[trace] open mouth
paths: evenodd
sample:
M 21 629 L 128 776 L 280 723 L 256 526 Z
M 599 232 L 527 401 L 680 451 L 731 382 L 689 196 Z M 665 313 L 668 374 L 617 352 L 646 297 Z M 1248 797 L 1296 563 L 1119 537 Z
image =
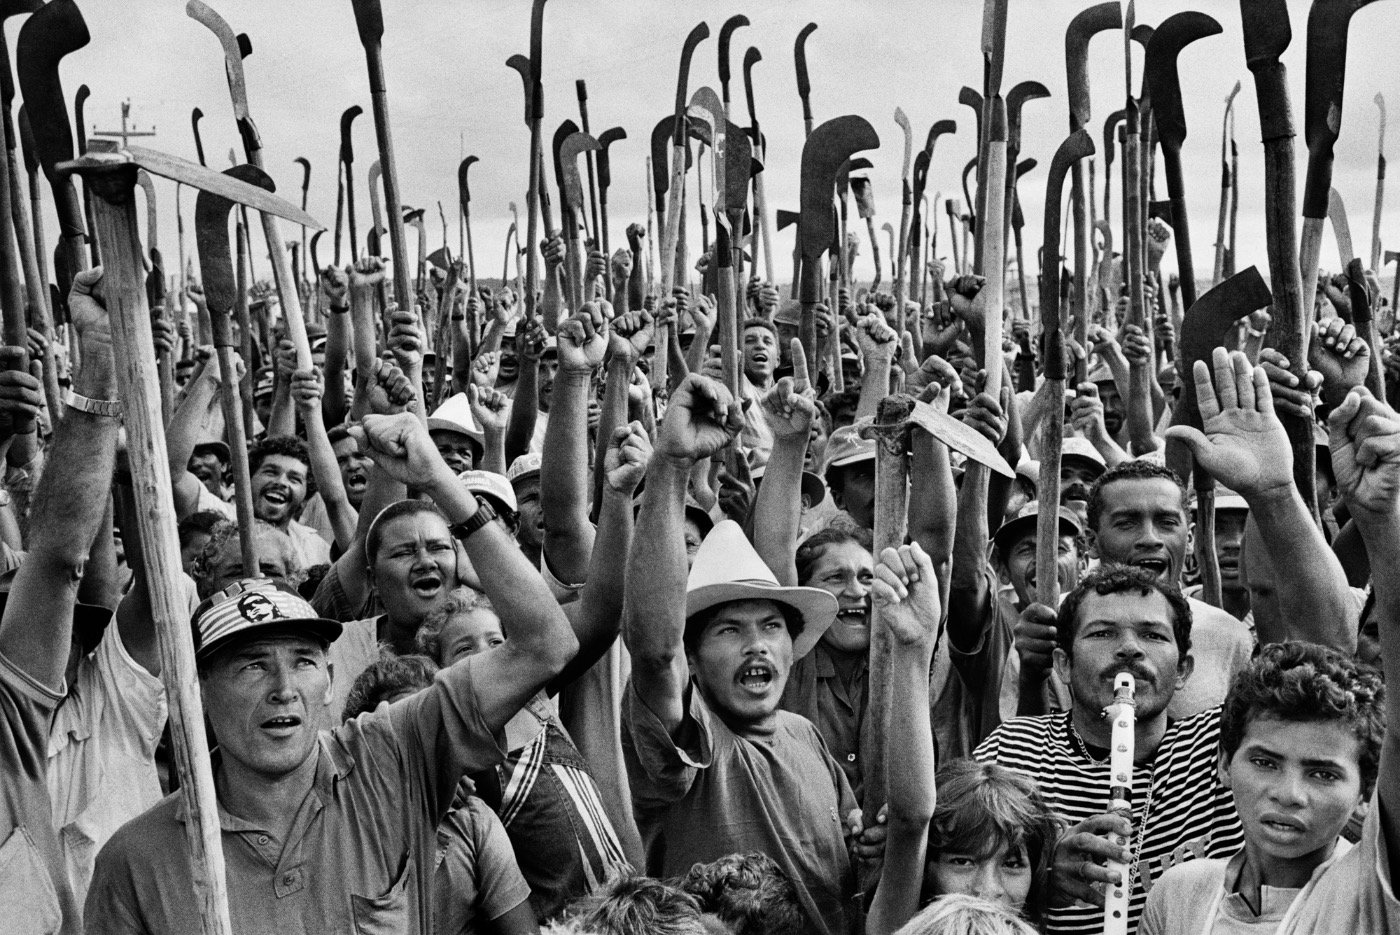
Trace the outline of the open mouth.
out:
M 266 720 L 259 725 L 262 729 L 279 736 L 286 736 L 296 732 L 302 726 L 302 720 L 299 716 L 287 714 L 289 715 L 280 715 Z
M 290 492 L 279 487 L 264 488 L 261 494 L 261 498 L 266 502 L 274 506 L 285 506 L 290 500 Z
M 1160 577 L 1168 572 L 1169 562 L 1163 558 L 1142 558 L 1132 562 L 1133 566 L 1145 569 L 1151 571 L 1155 575 Z
M 837 619 L 848 627 L 869 627 L 869 608 L 863 604 L 842 609 L 838 612 Z
M 1293 837 L 1306 833 L 1306 827 L 1300 822 L 1296 820 L 1277 815 L 1267 815 L 1260 818 L 1259 823 L 1262 827 L 1270 831 L 1277 836 Z
M 430 573 L 410 578 L 410 586 L 415 593 L 424 598 L 433 598 L 442 590 L 443 580 L 437 573 Z
M 740 686 L 755 694 L 765 694 L 775 681 L 775 674 L 769 665 L 751 665 L 739 670 L 738 679 Z
M 348 490 L 363 490 L 367 484 L 367 477 L 363 472 L 355 471 L 348 474 L 345 479 L 345 485 Z

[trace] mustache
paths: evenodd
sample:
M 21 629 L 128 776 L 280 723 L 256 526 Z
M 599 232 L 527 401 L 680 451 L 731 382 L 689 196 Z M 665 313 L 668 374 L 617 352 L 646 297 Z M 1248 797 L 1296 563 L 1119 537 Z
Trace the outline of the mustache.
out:
M 1156 678 L 1154 674 L 1136 666 L 1128 665 L 1115 665 L 1106 668 L 1100 672 L 1100 679 L 1112 681 L 1120 672 L 1130 674 L 1138 684 L 1146 683 L 1154 687 L 1156 686 Z
M 1090 491 L 1088 487 L 1080 483 L 1075 483 L 1067 487 L 1061 496 L 1063 500 L 1083 500 L 1087 501 L 1089 499 Z

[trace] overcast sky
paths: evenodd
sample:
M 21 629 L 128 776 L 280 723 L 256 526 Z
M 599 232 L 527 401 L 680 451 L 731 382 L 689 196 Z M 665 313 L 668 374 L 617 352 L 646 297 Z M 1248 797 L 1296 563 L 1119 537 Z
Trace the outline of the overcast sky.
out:
M 765 57 L 754 69 L 758 115 L 769 141 L 767 194 L 771 209 L 798 207 L 802 122 L 793 64 L 793 39 L 807 21 L 820 25 L 807 44 L 816 120 L 855 112 L 872 121 L 883 145 L 869 155 L 880 221 L 898 221 L 902 136 L 892 112 L 902 106 L 914 126 L 916 151 L 933 120 L 954 118 L 960 132 L 939 142 L 927 189 L 960 198 L 961 168 L 976 152 L 972 112 L 956 102 L 962 85 L 981 86 L 978 0 L 747 0 L 553 0 L 544 12 L 545 141 L 564 118 L 579 119 L 573 81 L 587 79 L 592 131 L 622 125 L 629 138 L 613 146 L 612 241 L 617 245 L 628 221 L 646 219 L 645 161 L 651 127 L 673 107 L 679 51 L 686 33 L 703 18 L 712 34 L 697 50 L 689 87 L 718 86 L 716 36 L 725 18 L 743 12 L 753 24 L 733 36 L 733 95 L 744 126 L 741 56 L 753 44 Z M 392 124 L 404 203 L 429 208 L 429 250 L 441 244 L 436 201 L 445 205 L 456 250 L 456 166 L 465 153 L 481 158 L 471 171 L 476 258 L 483 275 L 499 275 L 511 200 L 524 214 L 528 142 L 520 80 L 504 63 L 511 54 L 528 52 L 530 7 L 526 0 L 386 0 L 384 50 Z M 364 57 L 349 0 L 219 0 L 212 4 L 254 47 L 245 64 L 251 112 L 262 133 L 267 167 L 284 195 L 299 198 L 301 155 L 313 163 L 309 211 L 328 226 L 334 224 L 339 114 L 352 103 L 366 108 L 355 127 L 357 210 L 362 241 L 370 216 L 365 175 L 376 154 Z M 159 134 L 143 144 L 194 159 L 189 112 L 198 105 L 210 165 L 226 167 L 229 147 L 240 147 L 215 36 L 185 14 L 183 0 L 80 0 L 93 41 L 63 62 L 66 95 L 88 83 L 87 129 L 117 127 L 122 99 L 131 98 L 133 126 Z M 1219 201 L 1221 125 L 1226 95 L 1241 80 L 1236 126 L 1241 169 L 1238 266 L 1264 265 L 1262 152 L 1253 80 L 1245 64 L 1238 2 L 1139 0 L 1137 21 L 1155 25 L 1174 12 L 1195 7 L 1219 19 L 1225 31 L 1186 48 L 1179 61 L 1189 135 L 1183 152 L 1196 270 L 1209 276 Z M 1377 91 L 1400 107 L 1400 70 L 1393 65 L 1400 6 L 1377 3 L 1353 18 L 1343 121 L 1334 182 L 1348 204 L 1358 254 L 1369 254 L 1378 131 Z M 1068 126 L 1063 37 L 1069 19 L 1088 4 L 1074 0 L 1011 0 L 1004 87 L 1033 78 L 1049 87 L 1052 97 L 1025 106 L 1023 154 L 1041 163 L 1023 182 L 1028 266 L 1040 241 L 1046 169 Z M 1120 32 L 1097 37 L 1090 48 L 1093 136 L 1101 142 L 1103 121 L 1125 99 Z M 1307 2 L 1288 0 L 1295 40 L 1286 55 L 1297 131 L 1299 195 L 1306 158 L 1303 129 Z M 158 181 L 162 248 L 173 270 L 176 254 L 173 183 Z M 1381 237 L 1400 247 L 1400 190 L 1393 190 Z M 192 201 L 185 192 L 186 252 L 194 254 Z M 1335 267 L 1337 252 L 1329 233 L 1322 250 L 1323 266 Z M 863 281 L 871 275 L 869 249 L 864 248 L 855 273 Z M 51 206 L 46 219 L 51 245 L 57 233 Z M 791 239 L 780 235 L 780 258 L 791 253 Z M 321 260 L 329 259 L 330 234 L 322 239 Z M 778 279 L 788 279 L 790 264 L 778 262 Z M 699 227 L 691 214 L 691 238 L 698 245 Z M 1143 58 L 1135 46 L 1136 88 Z M 19 19 L 6 30 L 12 48 Z

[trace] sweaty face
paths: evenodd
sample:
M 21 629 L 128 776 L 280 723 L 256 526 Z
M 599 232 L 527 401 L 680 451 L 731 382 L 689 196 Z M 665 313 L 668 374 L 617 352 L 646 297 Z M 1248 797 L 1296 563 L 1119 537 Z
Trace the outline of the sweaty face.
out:
M 725 721 L 735 726 L 760 729 L 771 727 L 793 660 L 792 638 L 779 604 L 766 600 L 740 600 L 721 605 L 701 633 L 689 658 L 691 669 L 708 702 Z
M 827 591 L 837 598 L 839 611 L 835 621 L 822 637 L 822 641 L 837 650 L 847 652 L 863 652 L 868 649 L 870 640 L 870 593 L 874 578 L 873 555 L 857 542 L 841 542 L 828 545 L 814 563 L 808 579 L 799 583 Z
M 283 777 L 306 763 L 314 755 L 317 733 L 332 701 L 330 668 L 323 645 L 306 637 L 288 635 L 260 639 L 219 652 L 201 681 L 204 709 L 212 724 L 223 758 L 267 778 Z
M 418 623 L 439 604 L 458 583 L 456 569 L 456 552 L 451 535 L 444 520 L 434 513 L 422 512 L 399 516 L 385 523 L 371 569 L 374 586 L 391 620 L 401 625 Z
M 334 443 L 332 447 L 348 499 L 357 509 L 361 506 L 367 485 L 368 471 L 372 463 L 371 459 L 359 451 L 357 443 L 351 438 L 344 438 Z
M 429 434 L 439 453 L 450 469 L 456 474 L 471 470 L 474 462 L 475 444 L 471 438 L 463 433 L 446 429 L 432 429 Z
M 1191 543 L 1190 524 L 1182 503 L 1182 492 L 1174 482 L 1166 478 L 1129 478 L 1113 481 L 1102 488 L 1103 511 L 1097 528 L 1091 531 L 1093 553 L 1105 562 L 1140 566 L 1151 570 L 1162 583 L 1176 587 Z
M 298 571 L 293 544 L 287 534 L 278 529 L 257 524 L 253 534 L 253 548 L 259 566 L 252 570 L 245 568 L 241 551 L 240 538 L 236 535 L 229 537 L 207 563 L 204 575 L 196 580 L 198 595 L 203 598 L 222 590 L 236 581 L 251 577 L 267 577 L 284 584 L 295 585 L 293 579 Z
M 836 470 L 840 472 L 840 479 L 832 489 L 832 495 L 838 507 L 846 511 L 859 526 L 868 529 L 874 529 L 875 477 L 875 463 L 873 459 L 842 466 Z
M 743 337 L 744 371 L 750 380 L 759 385 L 766 385 L 771 378 L 779 363 L 780 359 L 777 340 L 773 332 L 764 327 L 751 327 L 744 330 Z
M 480 607 L 454 615 L 443 627 L 440 636 L 440 657 L 437 661 L 445 668 L 460 659 L 505 644 L 505 639 L 498 616 L 489 608 Z
M 286 527 L 306 499 L 308 470 L 306 462 L 290 456 L 273 454 L 265 456 L 251 479 L 255 516 L 273 525 Z
M 1032 865 L 1023 845 L 1010 846 L 1004 841 L 989 855 L 984 857 L 948 851 L 942 851 L 930 857 L 925 867 L 923 895 L 926 900 L 952 894 L 970 895 L 1000 903 L 1019 913 L 1026 902 L 1033 882 Z
M 1343 723 L 1332 721 L 1294 722 L 1270 718 L 1256 718 L 1248 722 L 1241 746 L 1222 768 L 1222 776 L 1230 788 L 1243 825 L 1247 852 L 1257 860 L 1294 860 L 1311 856 L 1320 861 L 1329 856 L 1342 829 L 1362 800 L 1361 743 Z
M 191 456 L 188 466 L 191 473 L 215 496 L 222 498 L 224 483 L 224 463 L 214 454 L 210 452 L 203 452 Z
M 1055 671 L 1071 688 L 1076 710 L 1098 721 L 1104 708 L 1113 702 L 1115 676 L 1126 671 L 1136 680 L 1137 719 L 1146 721 L 1164 712 L 1176 691 L 1183 685 L 1191 670 L 1191 657 L 1181 658 L 1172 627 L 1172 609 L 1164 596 L 1154 590 L 1145 595 L 1132 591 L 1104 595 L 1087 593 L 1078 609 L 1071 655 L 1058 648 L 1054 650 Z
M 1003 556 L 1009 582 L 1016 593 L 1018 606 L 1023 608 L 1036 600 L 1036 536 L 1033 529 L 1010 544 L 1007 555 Z M 1065 593 L 1077 586 L 1082 565 L 1080 554 L 1073 536 L 1061 535 L 1059 539 L 1057 564 L 1059 593 Z

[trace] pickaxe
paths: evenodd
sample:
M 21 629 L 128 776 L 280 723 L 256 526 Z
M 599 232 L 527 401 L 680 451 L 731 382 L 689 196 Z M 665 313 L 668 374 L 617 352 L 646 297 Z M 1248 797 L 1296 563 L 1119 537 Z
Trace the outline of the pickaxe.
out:
M 1305 136 L 1309 153 L 1307 172 L 1302 202 L 1303 223 L 1300 253 L 1301 281 L 1310 289 L 1315 286 L 1323 225 L 1326 218 L 1331 184 L 1335 143 L 1340 133 L 1350 20 L 1356 11 L 1373 0 L 1316 0 L 1309 9 L 1305 117 Z
M 1172 424 L 1201 428 L 1201 419 L 1194 381 L 1190 378 L 1196 361 L 1210 361 L 1215 348 L 1221 346 L 1227 333 L 1239 319 L 1253 311 L 1270 305 L 1273 298 L 1257 269 L 1252 266 L 1211 289 L 1186 309 L 1180 334 L 1182 393 L 1173 414 Z M 1202 578 L 1204 600 L 1217 607 L 1221 606 L 1220 581 L 1214 526 L 1215 483 L 1211 475 L 1197 465 L 1192 472 L 1190 451 L 1184 444 L 1168 439 L 1166 455 L 1167 464 L 1183 477 L 1191 472 L 1197 500 L 1197 555 Z
M 248 163 L 259 169 L 264 169 L 261 140 L 249 109 L 244 78 L 242 61 L 251 51 L 251 45 L 246 35 L 235 35 L 222 17 L 200 0 L 187 0 L 186 13 L 211 30 L 219 40 L 224 53 L 226 73 L 235 114 Z M 288 335 L 297 349 L 298 369 L 310 370 L 312 363 L 299 294 L 290 269 L 275 213 L 266 211 L 262 216 L 262 225 Z
M 1047 398 L 1056 401 L 1063 399 L 1066 364 L 1060 300 L 1060 250 L 1062 197 L 1065 178 L 1073 164 L 1094 154 L 1094 143 L 1088 131 L 1077 129 L 1059 145 L 1049 170 L 1043 225 L 1044 272 L 1039 305 L 1043 339 L 1044 371 Z M 1045 507 L 1038 518 L 1036 571 L 1037 600 L 1053 608 L 1058 602 L 1058 511 L 1049 507 L 1059 501 L 1052 493 L 1060 490 L 1060 466 L 1063 437 L 1063 418 L 1049 418 L 1042 436 L 1038 485 Z M 988 360 L 988 372 L 1000 361 Z
M 578 168 L 578 157 L 586 152 L 596 151 L 599 147 L 598 141 L 586 133 L 580 131 L 572 134 L 562 142 L 559 154 L 563 164 L 563 183 L 560 188 L 566 215 L 571 213 L 578 218 L 582 218 L 584 193 L 582 180 Z M 569 222 L 566 226 L 566 238 L 570 263 L 570 304 L 573 309 L 580 309 L 589 298 L 584 287 L 583 277 L 584 273 L 583 258 L 578 236 L 578 225 Z
M 469 274 L 469 286 L 472 295 L 476 295 L 477 279 L 470 215 L 470 205 L 469 170 L 472 164 L 480 160 L 474 155 L 469 155 L 459 163 L 458 172 L 459 200 L 462 216 L 464 220 Z
M 1172 209 L 1172 221 L 1184 307 L 1189 310 L 1196 298 L 1196 286 L 1181 162 L 1181 147 L 1187 133 L 1177 62 L 1180 51 L 1196 40 L 1221 33 L 1223 29 L 1216 20 L 1204 13 L 1189 11 L 1171 15 L 1156 29 L 1148 49 L 1144 67 L 1144 79 L 1150 90 L 1153 118 L 1162 154 Z
M 189 610 L 180 594 L 181 564 L 146 294 L 142 281 L 144 272 L 138 244 L 133 188 L 138 167 L 200 190 L 211 190 L 258 209 L 318 228 L 317 222 L 293 206 L 265 192 L 190 163 L 135 146 L 122 150 L 106 141 L 94 141 L 86 156 L 54 166 L 60 172 L 78 171 L 91 175 L 98 235 L 104 246 L 104 298 L 111 322 L 113 350 L 138 510 L 138 527 L 166 689 L 181 792 L 192 820 L 185 824 L 204 933 L 230 933 L 219 816 L 188 627 Z
M 1218 284 L 1224 277 L 1227 247 L 1227 226 L 1229 214 L 1230 194 L 1234 184 L 1230 160 L 1230 145 L 1232 141 L 1231 126 L 1233 122 L 1235 98 L 1241 90 L 1242 85 L 1238 80 L 1227 97 L 1222 126 L 1221 159 L 1222 178 L 1221 187 L 1222 193 L 1218 219 L 1213 278 L 1213 284 Z
M 835 239 L 836 219 L 834 215 L 832 198 L 837 171 L 854 153 L 879 147 L 879 139 L 873 127 L 863 117 L 848 115 L 825 122 L 808 136 L 803 148 L 801 167 L 801 196 L 802 208 L 798 234 L 802 256 L 801 293 L 802 312 L 800 334 L 807 358 L 809 373 L 816 375 L 820 359 L 816 335 L 815 306 L 821 300 L 820 258 Z
M 1370 269 L 1374 271 L 1380 269 L 1381 251 L 1380 229 L 1384 197 L 1384 187 L 1386 168 L 1385 145 L 1386 119 L 1386 108 L 1383 93 L 1377 92 L 1374 101 L 1379 111 L 1379 118 L 1377 180 L 1373 218 Z
M 395 157 L 392 139 L 382 54 L 383 19 L 380 0 L 352 0 L 358 33 L 366 54 L 372 108 L 382 169 L 386 211 L 390 218 L 400 218 L 402 211 Z M 402 309 L 412 308 L 413 295 L 408 272 L 406 247 L 402 226 L 396 223 L 390 223 L 389 230 L 392 257 L 395 300 Z M 421 416 L 426 419 L 420 395 L 417 401 Z M 536 0 L 536 5 L 542 7 L 544 0 Z M 347 205 L 353 202 L 347 194 Z
M 598 232 L 599 223 L 598 194 L 595 164 L 595 155 L 592 149 L 585 151 L 587 169 L 590 215 L 592 223 L 591 228 L 596 245 L 601 246 L 602 239 Z M 576 89 L 580 112 L 582 133 L 591 134 L 587 105 L 587 93 L 586 82 L 579 78 L 576 82 Z
M 339 154 L 345 185 L 345 204 L 349 243 L 352 263 L 359 259 L 353 173 L 353 137 L 352 126 L 355 119 L 363 113 L 363 108 L 358 105 L 352 105 L 343 112 L 340 119 L 340 149 Z
M 755 47 L 750 47 L 746 52 L 743 64 L 746 100 L 750 118 L 750 137 L 759 167 L 752 175 L 754 206 L 757 215 L 756 232 L 762 235 L 754 238 L 762 241 L 766 279 L 770 284 L 774 283 L 773 248 L 772 228 L 765 195 L 762 166 L 766 156 L 765 143 L 756 115 L 753 90 L 752 67 L 761 60 L 761 52 Z
M 1316 259 L 1307 281 L 1302 278 L 1298 245 L 1294 150 L 1294 130 L 1286 68 L 1280 58 L 1291 42 L 1291 28 L 1286 0 L 1251 0 L 1240 5 L 1247 65 L 1254 75 L 1264 151 L 1266 245 L 1272 285 L 1271 323 L 1267 341 L 1289 361 L 1290 370 L 1299 380 L 1305 379 L 1308 368 L 1307 346 L 1312 315 Z M 1314 419 L 1283 413 L 1280 417 L 1288 433 L 1294 457 L 1294 479 L 1306 504 L 1316 517 Z M 1303 283 L 1308 281 L 1308 292 L 1303 292 Z
M 661 284 L 659 300 L 663 302 L 670 298 L 676 275 L 676 258 L 683 233 L 681 222 L 681 200 L 683 192 L 688 150 L 686 143 L 688 123 L 686 115 L 689 70 L 695 49 L 709 34 L 708 25 L 702 22 L 692 29 L 684 42 L 679 63 L 672 131 L 672 149 L 670 161 L 670 181 L 668 187 L 668 205 L 665 217 L 664 238 L 659 260 L 661 265 Z M 653 388 L 664 398 L 669 392 L 669 353 L 673 331 L 668 323 L 657 328 Z M 659 217 L 661 199 L 658 194 L 657 207 Z

